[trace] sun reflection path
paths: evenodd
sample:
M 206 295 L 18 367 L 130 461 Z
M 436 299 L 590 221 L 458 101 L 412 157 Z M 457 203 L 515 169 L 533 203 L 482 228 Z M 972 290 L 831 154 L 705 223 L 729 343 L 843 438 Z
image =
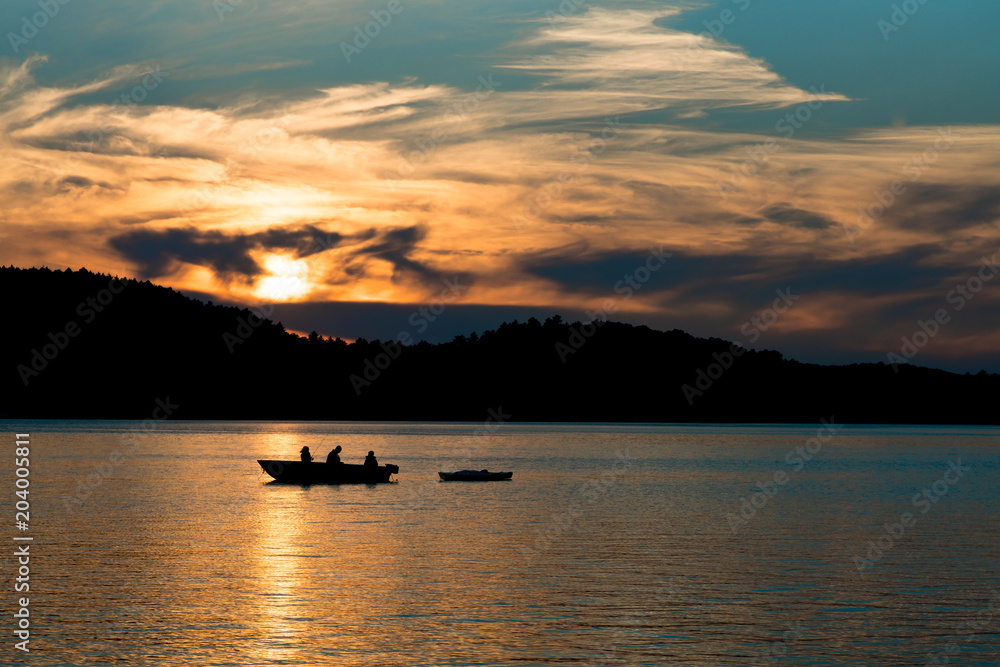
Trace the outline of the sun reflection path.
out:
M 254 644 L 253 654 L 270 665 L 296 660 L 296 654 L 308 645 L 309 626 L 302 622 L 301 589 L 308 586 L 311 575 L 307 568 L 307 560 L 298 556 L 306 527 L 300 516 L 305 511 L 303 494 L 283 494 L 281 503 L 269 503 L 268 511 L 261 513 L 262 522 L 255 536 L 259 542 L 250 546 L 254 558 L 261 598 L 257 606 L 259 613 L 253 615 L 252 622 L 259 625 L 253 635 L 259 638 Z

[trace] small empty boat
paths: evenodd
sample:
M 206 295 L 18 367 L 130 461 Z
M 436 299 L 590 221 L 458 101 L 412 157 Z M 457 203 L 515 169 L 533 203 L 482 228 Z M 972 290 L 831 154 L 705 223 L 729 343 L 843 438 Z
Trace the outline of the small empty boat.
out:
M 391 475 L 399 472 L 398 466 L 390 464 L 378 466 L 368 466 L 342 463 L 332 464 L 313 462 L 270 460 L 257 460 L 263 470 L 279 482 L 302 484 L 387 483 L 391 481 Z
M 510 480 L 514 472 L 490 472 L 487 470 L 476 471 L 472 470 L 463 470 L 454 472 L 439 472 L 438 474 L 442 481 L 487 481 Z

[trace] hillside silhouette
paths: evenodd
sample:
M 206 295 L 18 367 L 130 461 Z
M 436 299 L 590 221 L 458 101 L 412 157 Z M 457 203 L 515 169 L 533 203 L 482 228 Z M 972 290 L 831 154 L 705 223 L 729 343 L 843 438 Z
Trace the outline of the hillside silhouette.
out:
M 565 322 L 559 317 L 500 324 L 496 329 L 457 337 L 450 343 L 402 346 L 392 342 L 301 337 L 245 308 L 204 303 L 152 283 L 80 271 L 0 268 L 0 286 L 13 316 L 3 330 L 0 351 L 0 416 L 8 418 L 150 418 L 158 404 L 170 406 L 170 419 L 387 420 L 485 420 L 490 408 L 515 421 L 758 422 L 815 422 L 833 417 L 840 423 L 1000 423 L 994 399 L 1000 389 L 1000 375 L 963 375 L 912 366 L 876 364 L 822 366 L 785 359 L 777 352 L 743 350 L 722 339 L 699 339 L 679 330 L 663 331 L 614 322 L 590 326 Z

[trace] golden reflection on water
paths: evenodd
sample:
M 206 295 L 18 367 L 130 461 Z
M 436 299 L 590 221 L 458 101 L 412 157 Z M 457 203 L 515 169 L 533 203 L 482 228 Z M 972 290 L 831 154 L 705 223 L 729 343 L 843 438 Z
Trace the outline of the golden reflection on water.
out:
M 283 503 L 270 505 L 267 513 L 260 517 L 258 532 L 252 534 L 256 541 L 246 545 L 251 556 L 251 579 L 255 588 L 263 599 L 260 603 L 260 614 L 251 616 L 254 622 L 252 634 L 261 639 L 253 645 L 253 658 L 268 663 L 294 662 L 302 657 L 297 653 L 306 638 L 307 629 L 291 620 L 295 615 L 296 600 L 300 599 L 299 590 L 308 579 L 308 573 L 302 570 L 303 559 L 296 557 L 296 550 L 302 539 L 301 513 L 303 509 L 300 494 L 290 493 L 285 496 Z
M 514 469 L 512 482 L 481 484 L 440 483 L 434 476 L 475 427 L 450 425 L 179 424 L 166 426 L 73 512 L 58 502 L 116 444 L 116 432 L 79 433 L 64 424 L 33 436 L 41 450 L 59 453 L 38 461 L 40 534 L 37 604 L 40 642 L 53 664 L 220 665 L 489 665 L 596 664 L 604 665 L 921 664 L 950 642 L 954 626 L 981 610 L 1000 577 L 1000 554 L 989 523 L 998 515 L 1000 464 L 994 437 L 979 435 L 896 436 L 866 434 L 843 437 L 770 500 L 738 535 L 730 531 L 725 516 L 809 434 L 794 429 L 672 432 L 670 427 L 514 427 L 478 444 L 482 467 Z M 381 462 L 400 464 L 399 484 L 298 487 L 264 482 L 254 458 L 296 459 L 304 443 L 319 457 L 336 443 L 358 460 L 377 445 Z M 853 571 L 851 557 L 891 518 L 907 507 L 914 487 L 933 482 L 948 457 L 961 456 L 975 468 L 866 578 Z M 986 634 L 962 645 L 969 664 L 1000 664 L 1000 637 Z M 617 453 L 627 448 L 633 466 L 612 475 Z

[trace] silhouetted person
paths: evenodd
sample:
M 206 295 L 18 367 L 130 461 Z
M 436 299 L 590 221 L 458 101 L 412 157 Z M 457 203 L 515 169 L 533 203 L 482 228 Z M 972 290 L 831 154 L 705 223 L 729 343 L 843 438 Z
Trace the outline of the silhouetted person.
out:
M 365 467 L 378 467 L 378 462 L 375 456 L 373 451 L 369 451 L 365 459 L 364 464 Z
M 326 462 L 328 464 L 337 464 L 341 463 L 339 455 L 341 451 L 341 446 L 337 445 L 328 455 Z
M 304 446 L 300 451 L 301 461 L 304 463 L 310 463 L 313 459 L 310 453 L 308 446 Z

